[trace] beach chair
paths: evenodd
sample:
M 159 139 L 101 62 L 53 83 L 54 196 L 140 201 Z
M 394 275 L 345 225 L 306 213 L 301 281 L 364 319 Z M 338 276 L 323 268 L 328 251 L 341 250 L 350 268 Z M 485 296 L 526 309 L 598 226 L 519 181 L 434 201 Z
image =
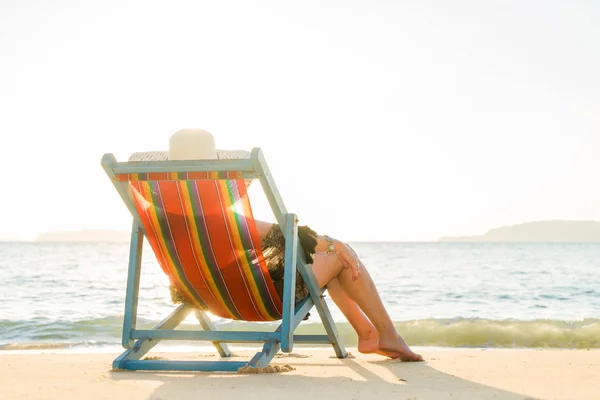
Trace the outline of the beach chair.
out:
M 254 148 L 247 159 L 220 160 L 117 162 L 113 154 L 104 154 L 102 165 L 133 217 L 122 339 L 125 351 L 112 362 L 115 369 L 138 370 L 235 371 L 244 366 L 266 367 L 278 351 L 291 352 L 295 343 L 331 344 L 338 358 L 345 358 L 347 354 L 312 270 L 307 266 L 297 233 L 298 223 L 296 215 L 287 212 L 260 148 Z M 160 266 L 186 301 L 152 329 L 138 329 L 136 325 L 143 240 L 145 235 Z M 258 179 L 285 237 L 285 263 L 283 300 L 278 294 L 268 273 L 246 189 L 247 179 Z M 263 347 L 248 362 L 220 361 L 179 361 L 141 358 L 161 340 L 195 340 L 212 342 L 223 359 L 231 356 L 227 343 L 263 343 Z M 218 331 L 207 313 L 239 321 L 282 321 L 276 331 Z M 327 335 L 294 335 L 295 330 L 314 305 L 322 321 Z M 310 292 L 309 297 L 295 303 L 296 269 L 301 274 Z M 204 330 L 175 330 L 192 311 Z

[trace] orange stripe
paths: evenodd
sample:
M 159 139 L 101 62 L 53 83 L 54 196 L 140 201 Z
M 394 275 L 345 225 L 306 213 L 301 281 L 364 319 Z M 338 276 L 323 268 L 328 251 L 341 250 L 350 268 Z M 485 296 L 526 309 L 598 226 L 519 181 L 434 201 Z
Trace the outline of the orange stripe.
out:
M 264 283 L 267 287 L 270 298 L 280 315 L 282 311 L 282 300 L 279 296 L 270 277 L 264 256 L 262 252 L 262 246 L 256 225 L 249 199 L 247 193 L 247 188 L 244 180 L 241 179 L 236 182 L 244 215 L 250 232 L 250 236 L 261 271 L 261 277 Z
M 147 211 L 149 227 L 156 237 L 156 243 L 164 265 L 161 265 L 167 274 L 171 279 L 171 283 L 174 284 L 181 293 L 184 298 L 193 304 L 196 308 L 203 308 L 195 299 L 194 297 L 183 282 L 176 269 L 174 262 L 166 245 L 165 240 L 161 232 L 160 226 L 154 204 L 146 209 Z M 139 184 L 142 195 L 148 201 L 152 202 L 152 197 L 147 183 Z
M 251 268 L 245 254 L 245 250 L 241 241 L 239 230 L 235 216 L 234 203 L 231 202 L 228 191 L 228 181 L 222 180 L 218 180 L 221 202 L 224 208 L 224 216 L 233 247 L 232 251 L 236 254 L 236 258 L 243 274 L 248 288 L 252 292 L 251 298 L 262 318 L 268 320 L 270 317 L 258 290 L 254 277 L 250 269 Z
M 198 229 L 191 204 L 186 182 L 181 181 L 179 184 L 179 193 L 180 193 L 184 209 L 184 214 L 191 217 L 187 220 L 189 227 L 186 232 L 189 236 L 191 248 L 193 252 L 195 262 L 210 294 L 218 303 L 221 310 L 216 314 L 221 315 L 227 315 L 228 318 L 233 318 L 233 316 L 229 310 L 226 303 L 220 294 L 213 277 L 206 263 L 206 256 L 203 251 L 198 234 Z
M 159 184 L 161 190 L 163 203 L 173 241 L 172 245 L 175 249 L 181 271 L 186 279 L 194 290 L 212 311 L 221 315 L 229 315 L 229 313 L 225 313 L 220 304 L 212 294 L 201 274 L 193 252 L 188 233 L 187 217 L 182 206 L 180 194 L 178 190 L 178 182 L 172 181 L 164 181 Z
M 230 245 L 230 239 L 227 230 L 226 224 L 224 223 L 220 200 L 217 189 L 217 181 L 211 181 L 210 190 L 203 190 L 201 197 L 201 201 L 206 219 L 209 236 L 212 243 L 212 247 L 218 264 L 222 269 L 223 276 L 228 287 L 235 288 L 235 290 L 230 290 L 233 301 L 236 305 L 244 320 L 256 320 L 259 316 L 253 304 L 252 299 L 248 291 L 244 277 L 240 271 L 236 261 L 236 256 L 233 252 Z
M 260 240 L 243 181 L 236 182 L 239 199 L 230 197 L 226 180 L 201 180 L 190 183 L 200 191 L 200 207 L 196 211 L 202 213 L 206 226 L 198 227 L 187 185 L 189 181 L 164 181 L 159 183 L 163 209 L 165 221 L 159 215 L 153 200 L 150 182 L 130 182 L 134 195 L 135 204 L 147 234 L 147 238 L 163 270 L 185 299 L 194 307 L 205 308 L 198 301 L 204 302 L 211 312 L 222 317 L 252 321 L 269 321 L 277 318 L 272 309 L 274 304 L 277 312 L 281 313 L 281 302 L 272 282 L 262 254 Z M 247 257 L 244 243 L 248 238 L 242 236 L 241 228 L 247 233 L 245 223 L 259 264 L 253 264 Z M 237 217 L 244 219 L 239 226 L 233 208 L 238 201 L 244 212 Z M 152 173 L 147 178 L 173 178 L 177 173 L 162 174 Z M 165 233 L 173 238 L 172 248 L 166 243 L 168 238 L 163 236 L 163 230 L 168 228 Z M 203 243 L 205 233 L 208 243 L 204 242 L 204 246 L 210 246 L 213 254 L 205 253 Z M 218 268 L 219 276 L 213 276 L 214 272 L 212 268 Z M 139 174 L 130 174 L 129 178 L 139 178 Z M 267 291 L 264 298 L 260 295 L 265 291 L 265 282 Z M 259 290 L 257 278 L 262 286 Z M 207 175 L 216 173 L 201 173 Z M 231 297 L 226 299 L 223 295 Z
M 188 175 L 188 179 L 190 180 L 194 180 L 207 179 L 208 177 L 208 173 L 206 172 L 189 172 Z

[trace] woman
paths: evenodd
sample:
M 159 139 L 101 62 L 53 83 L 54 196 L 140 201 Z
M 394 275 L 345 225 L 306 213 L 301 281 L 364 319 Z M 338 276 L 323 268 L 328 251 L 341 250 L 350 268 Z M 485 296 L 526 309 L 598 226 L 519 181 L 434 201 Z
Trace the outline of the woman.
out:
M 374 283 L 364 265 L 350 246 L 327 236 L 318 235 L 307 227 L 300 227 L 299 236 L 307 256 L 312 259 L 311 267 L 320 287 L 326 287 L 331 297 L 358 334 L 358 351 L 362 353 L 375 353 L 404 361 L 423 361 L 422 357 L 411 350 L 397 331 L 382 302 Z M 281 243 L 283 238 L 280 228 L 276 225 L 261 221 L 256 221 L 265 257 L 275 284 L 282 283 L 283 273 L 283 245 L 277 243 Z M 303 297 L 307 291 L 296 286 L 297 297 Z M 279 247 L 279 251 L 270 252 L 272 247 Z
M 320 287 L 326 286 L 331 297 L 358 334 L 358 350 L 362 353 L 374 353 L 405 361 L 423 361 L 422 357 L 412 351 L 398 333 L 383 304 L 372 280 L 365 267 L 351 247 L 344 243 L 326 236 L 318 235 L 308 227 L 300 227 L 299 232 L 300 241 Z M 217 154 L 214 138 L 209 132 L 199 129 L 183 129 L 170 136 L 168 159 L 175 160 L 214 159 L 221 158 L 238 158 L 237 153 L 230 156 Z M 263 250 L 271 276 L 278 291 L 282 293 L 283 279 L 284 240 L 279 226 L 261 221 L 256 221 Z M 303 298 L 309 293 L 299 276 L 296 288 L 296 298 Z M 184 300 L 171 286 L 173 301 L 178 302 Z

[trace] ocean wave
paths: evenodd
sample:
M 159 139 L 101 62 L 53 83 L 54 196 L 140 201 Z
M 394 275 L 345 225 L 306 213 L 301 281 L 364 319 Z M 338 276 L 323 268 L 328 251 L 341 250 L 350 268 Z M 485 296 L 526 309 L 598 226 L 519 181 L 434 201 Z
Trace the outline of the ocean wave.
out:
M 0 350 L 14 351 L 17 350 L 49 350 L 66 349 L 74 347 L 72 344 L 66 343 L 39 342 L 34 342 L 32 343 L 9 343 L 0 345 Z
M 411 346 L 456 347 L 513 348 L 600 348 L 600 319 L 587 319 L 579 321 L 538 320 L 532 321 L 454 318 L 455 319 L 431 319 L 395 322 L 397 329 Z M 68 323 L 61 321 L 0 321 L 0 350 L 29 350 L 114 347 L 120 344 L 122 318 L 116 317 L 108 317 Z M 216 321 L 217 328 L 223 330 L 264 331 L 275 330 L 277 323 L 247 323 L 228 321 Z M 358 338 L 348 322 L 338 322 L 336 326 L 343 341 L 347 346 L 355 346 Z M 313 317 L 312 321 L 305 322 L 296 330 L 296 334 L 325 334 L 323 326 L 316 321 L 318 317 Z M 151 327 L 150 321 L 140 320 L 137 327 L 144 329 Z M 198 325 L 185 323 L 180 329 L 198 329 Z
M 459 319 L 455 320 L 425 320 L 404 322 L 395 324 L 410 345 L 427 346 L 525 348 L 600 348 L 600 319 L 590 319 L 574 322 L 545 320 L 527 321 L 502 321 L 479 319 Z

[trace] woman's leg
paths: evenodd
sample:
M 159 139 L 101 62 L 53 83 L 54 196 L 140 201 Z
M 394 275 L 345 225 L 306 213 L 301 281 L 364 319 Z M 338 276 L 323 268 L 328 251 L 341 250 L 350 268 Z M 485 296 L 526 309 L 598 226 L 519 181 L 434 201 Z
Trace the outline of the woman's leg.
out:
M 379 336 L 377 353 L 393 358 L 399 358 L 405 361 L 418 361 L 423 360 L 421 356 L 412 352 L 398 333 L 385 308 L 370 276 L 362 264 L 358 262 L 359 274 L 357 279 L 353 279 L 353 273 L 350 268 L 346 268 L 337 254 L 315 253 L 312 269 L 321 288 L 336 278 L 343 292 L 353 301 L 357 304 L 377 330 Z M 338 294 L 338 299 L 354 321 L 349 321 L 352 325 L 357 324 L 363 335 L 367 328 L 352 306 L 348 307 L 348 301 Z M 331 298 L 335 301 L 334 294 Z M 336 290 L 334 282 L 334 291 Z
M 357 303 L 352 300 L 344 291 L 337 277 L 330 280 L 327 284 L 327 290 L 331 298 L 355 330 L 358 336 L 358 351 L 362 353 L 376 353 L 378 350 L 378 342 L 379 336 L 376 329 L 360 308 Z

